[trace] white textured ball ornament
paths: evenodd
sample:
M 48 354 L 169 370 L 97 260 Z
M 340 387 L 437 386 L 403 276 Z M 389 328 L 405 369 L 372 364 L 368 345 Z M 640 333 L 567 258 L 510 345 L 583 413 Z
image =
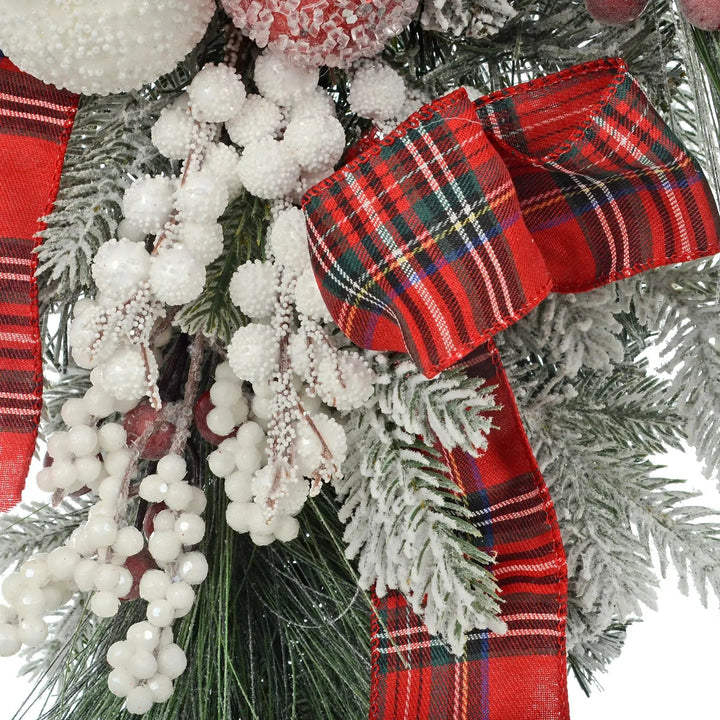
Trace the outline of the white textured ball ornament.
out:
M 242 155 L 239 168 L 239 177 L 243 184 L 251 194 L 264 199 L 278 199 L 292 192 L 300 176 L 300 168 L 289 149 L 283 142 L 268 137 L 247 146 Z
M 298 277 L 295 289 L 295 302 L 297 310 L 309 318 L 323 322 L 330 322 L 332 317 L 322 297 L 312 270 L 309 269 L 302 272 Z
M 151 137 L 153 144 L 162 155 L 170 159 L 184 160 L 188 157 L 193 139 L 195 122 L 190 114 L 178 107 L 172 107 L 163 110 L 151 130 Z
M 345 133 L 342 125 L 339 120 L 326 114 L 303 114 L 290 122 L 285 132 L 284 141 L 303 170 L 312 171 L 325 170 L 329 174 L 340 159 L 345 149 Z
M 237 114 L 240 110 L 245 100 L 246 95 L 245 88 L 240 77 L 234 69 L 225 64 L 208 64 L 203 67 L 192 80 L 188 90 L 192 115 L 198 120 L 202 122 L 222 123 Z
M 249 325 L 239 328 L 235 333 L 228 348 L 228 360 L 233 371 L 240 380 L 247 380 L 254 384 L 265 382 L 271 378 L 279 360 L 279 347 L 273 328 L 267 325 L 256 323 L 250 323 Z
M 233 143 L 243 147 L 266 137 L 275 138 L 283 126 L 283 116 L 279 107 L 269 99 L 256 94 L 246 96 L 246 100 L 239 112 L 224 123 L 225 127 Z
M 369 64 L 359 70 L 353 77 L 349 97 L 351 109 L 360 116 L 379 122 L 383 122 L 395 117 L 401 112 L 406 98 L 404 81 L 398 73 L 388 66 L 379 64 Z
M 223 213 L 229 200 L 228 191 L 222 179 L 207 171 L 202 170 L 189 174 L 177 191 L 175 205 L 182 220 L 194 222 L 214 222 Z
M 308 246 L 308 239 L 305 216 L 300 208 L 292 206 L 280 212 L 271 227 L 269 233 L 269 243 L 271 251 L 278 263 L 298 274 L 311 267 Z
M 175 180 L 164 176 L 145 176 L 134 181 L 125 192 L 122 204 L 123 214 L 131 223 L 146 233 L 157 234 L 169 218 L 173 210 L 173 198 L 175 190 Z
M 122 345 L 100 366 L 105 389 L 119 400 L 135 400 L 145 395 L 150 387 L 156 383 L 158 375 L 158 368 L 156 360 L 153 354 L 148 352 L 144 353 L 137 346 Z
M 240 156 L 236 149 L 223 143 L 211 143 L 206 150 L 203 171 L 217 177 L 224 183 L 230 199 L 236 197 L 243 187 L 239 172 Z
M 104 2 L 100 0 L 47 0 L 43 2 L 19 2 L 15 0 L 0 0 L 0 47 L 23 70 L 45 81 L 84 94 L 106 94 L 136 89 L 170 71 L 200 41 L 215 10 L 215 0 L 165 0 L 159 3 L 151 0 L 124 0 L 120 2 Z
M 306 68 L 293 62 L 283 54 L 271 52 L 265 52 L 256 60 L 254 79 L 260 93 L 265 97 L 282 106 L 291 106 L 300 97 L 315 90 L 319 79 L 319 72 L 317 68 Z
M 231 300 L 244 314 L 253 319 L 263 319 L 269 317 L 274 310 L 277 288 L 277 273 L 272 263 L 256 260 L 239 266 L 232 277 L 229 290 Z
M 92 266 L 92 275 L 98 289 L 120 302 L 126 301 L 137 291 L 139 284 L 148 278 L 150 267 L 150 256 L 143 245 L 126 239 L 111 240 L 102 244 L 95 255 Z
M 223 230 L 220 224 L 214 222 L 210 223 L 182 222 L 179 227 L 178 236 L 180 243 L 203 265 L 207 265 L 218 257 L 223 251 Z
M 168 305 L 180 305 L 188 302 L 200 295 L 204 286 L 206 277 L 205 268 L 191 252 L 182 246 L 176 246 L 171 248 L 161 249 L 152 260 L 149 278 L 151 289 L 157 298 Z
M 329 354 L 322 358 L 318 365 L 318 394 L 325 403 L 343 412 L 347 412 L 362 407 L 374 393 L 374 374 L 365 360 L 354 352 L 339 351 L 335 358 Z

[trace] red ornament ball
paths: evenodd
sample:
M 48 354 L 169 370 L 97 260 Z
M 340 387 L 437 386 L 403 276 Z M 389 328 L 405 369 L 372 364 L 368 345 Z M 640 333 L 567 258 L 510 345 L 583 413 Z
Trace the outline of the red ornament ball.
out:
M 126 431 L 128 444 L 132 444 L 141 437 L 149 426 L 157 422 L 159 411 L 153 408 L 147 400 L 144 400 L 127 413 L 123 420 L 123 426 Z M 150 460 L 159 460 L 169 452 L 176 429 L 175 425 L 166 421 L 162 421 L 155 427 L 141 452 L 141 457 Z
M 587 10 L 592 17 L 599 22 L 608 25 L 622 25 L 631 23 L 637 20 L 644 10 L 648 3 L 648 0 L 585 0 Z
M 324 65 L 342 67 L 356 59 L 376 55 L 390 38 L 400 33 L 409 22 L 418 5 L 417 0 L 223 0 L 222 5 L 237 27 L 259 45 L 283 54 L 296 64 L 317 66 Z
M 677 0 L 678 6 L 688 22 L 702 30 L 712 31 L 716 31 L 720 29 L 720 0 Z

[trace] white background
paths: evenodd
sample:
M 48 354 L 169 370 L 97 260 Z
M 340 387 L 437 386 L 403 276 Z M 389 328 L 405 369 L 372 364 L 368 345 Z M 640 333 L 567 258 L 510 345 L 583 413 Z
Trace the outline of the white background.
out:
M 568 679 L 572 720 L 718 720 L 720 716 L 720 609 L 715 598 L 710 609 L 704 609 L 693 590 L 688 598 L 679 593 L 675 576 L 662 583 L 658 613 L 647 610 L 642 621 L 631 626 L 623 653 L 606 674 L 597 676 L 604 690 L 595 690 L 587 699 L 572 676 Z M 20 665 L 15 658 L 0 658 L 0 686 L 3 696 L 0 705 L 0 720 L 10 720 L 29 693 L 31 686 L 26 680 L 15 678 Z M 669 469 L 665 475 L 690 478 L 691 487 L 704 491 L 703 504 L 720 509 L 720 495 L 710 481 L 702 479 L 699 467 L 692 457 L 678 453 L 667 458 Z M 29 713 L 26 720 L 34 720 L 38 715 Z M 96 720 L 114 720 L 109 717 Z

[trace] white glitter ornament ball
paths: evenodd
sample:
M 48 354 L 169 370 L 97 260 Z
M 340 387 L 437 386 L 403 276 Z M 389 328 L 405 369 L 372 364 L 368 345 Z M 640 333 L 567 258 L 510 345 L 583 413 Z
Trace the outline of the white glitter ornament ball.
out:
M 164 108 L 151 130 L 152 143 L 162 155 L 170 159 L 185 160 L 188 156 L 193 138 L 195 123 L 192 117 L 180 107 Z
M 342 125 L 336 118 L 324 114 L 301 115 L 290 122 L 285 131 L 284 142 L 290 149 L 294 157 L 303 170 L 311 171 L 325 170 L 329 174 L 340 159 L 345 149 L 345 133 Z
M 123 345 L 118 347 L 111 357 L 100 365 L 104 388 L 116 398 L 120 400 L 136 400 L 146 394 L 150 386 L 156 383 L 158 375 L 158 365 L 152 352 L 143 352 L 137 346 Z
M 182 219 L 194 222 L 213 222 L 221 216 L 226 207 L 229 200 L 228 191 L 222 179 L 207 171 L 202 170 L 188 174 L 177 191 L 175 205 Z
M 223 143 L 211 143 L 206 149 L 203 167 L 204 172 L 213 175 L 224 183 L 228 193 L 229 198 L 235 198 L 243 188 L 239 170 L 240 166 L 240 155 L 236 149 Z
M 398 73 L 388 66 L 379 64 L 370 64 L 360 69 L 353 77 L 349 97 L 351 109 L 360 116 L 380 123 L 396 117 L 401 113 L 406 98 L 404 81 Z
M 291 61 L 285 55 L 271 52 L 266 52 L 258 57 L 255 67 L 254 80 L 261 94 L 281 106 L 292 106 L 298 98 L 315 90 L 319 79 L 319 71 L 314 68 L 306 68 Z
M 207 265 L 218 257 L 223 251 L 223 233 L 222 226 L 218 223 L 182 222 L 179 227 L 178 238 L 184 247 L 203 265 Z
M 292 206 L 279 212 L 269 231 L 269 243 L 271 251 L 278 263 L 298 274 L 311 268 L 305 215 L 300 208 Z
M 266 382 L 271 378 L 276 369 L 279 358 L 279 347 L 272 327 L 258 323 L 250 323 L 236 331 L 227 350 L 229 364 L 238 379 L 249 381 L 254 384 Z
M 201 293 L 205 283 L 206 276 L 205 269 L 189 250 L 181 246 L 176 246 L 171 248 L 162 249 L 152 259 L 149 278 L 151 289 L 157 298 L 168 305 L 180 305 L 191 301 Z
M 247 146 L 242 154 L 239 170 L 240 180 L 251 194 L 264 199 L 278 199 L 292 192 L 300 174 L 300 168 L 289 149 L 283 142 L 269 138 L 265 138 Z
M 148 175 L 133 182 L 126 190 L 123 199 L 122 206 L 123 214 L 127 220 L 145 233 L 157 234 L 169 218 L 173 210 L 173 198 L 175 190 L 175 181 L 169 177 L 161 176 L 152 177 Z
M 136 89 L 172 70 L 202 38 L 215 9 L 215 0 L 166 0 L 160 3 L 149 0 L 125 0 L 118 2 L 95 0 L 56 0 L 36 1 L 0 0 L 0 47 L 23 70 L 47 82 L 83 94 L 106 94 Z
M 323 299 L 317 284 L 314 274 L 310 268 L 301 273 L 298 277 L 295 290 L 295 302 L 297 310 L 308 318 L 322 322 L 330 322 L 332 317 Z
M 232 277 L 229 290 L 231 300 L 244 314 L 253 319 L 263 319 L 269 317 L 273 311 L 276 297 L 277 273 L 272 263 L 256 260 L 239 266 Z
M 238 113 L 244 103 L 246 94 L 244 86 L 240 77 L 234 69 L 225 64 L 208 64 L 203 67 L 192 80 L 188 90 L 192 115 L 199 121 L 219 123 L 224 122 Z
M 95 255 L 92 266 L 92 273 L 94 281 L 101 292 L 106 293 L 119 302 L 123 302 L 129 299 L 136 291 L 140 283 L 148 278 L 150 267 L 150 256 L 143 245 L 126 239 L 112 240 L 102 244 Z
M 246 96 L 246 100 L 239 112 L 224 123 L 232 142 L 240 146 L 245 146 L 266 137 L 272 138 L 277 136 L 283 126 L 283 116 L 279 107 L 268 99 L 256 94 Z
M 399 33 L 409 22 L 418 5 L 418 0 L 333 0 L 321 2 L 314 0 L 222 0 L 222 4 L 236 26 L 262 47 L 266 46 L 286 54 L 295 63 L 316 65 L 345 66 L 357 58 L 370 56 L 379 52 L 388 40 Z

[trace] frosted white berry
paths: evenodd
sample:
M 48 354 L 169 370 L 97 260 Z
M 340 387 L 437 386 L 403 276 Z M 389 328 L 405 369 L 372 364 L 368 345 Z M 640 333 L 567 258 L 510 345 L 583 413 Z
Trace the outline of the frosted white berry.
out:
M 227 477 L 224 484 L 225 493 L 232 502 L 249 502 L 253 496 L 251 484 L 251 476 L 246 473 L 236 471 Z
M 327 91 L 322 88 L 317 87 L 310 92 L 299 96 L 295 99 L 289 114 L 290 122 L 305 116 L 325 115 L 332 117 L 336 117 L 336 109 L 334 101 Z
M 150 387 L 156 382 L 158 374 L 158 368 L 156 360 L 152 353 L 144 352 L 136 346 L 122 345 L 113 354 L 110 358 L 101 365 L 102 375 L 108 391 L 116 398 L 122 400 L 135 400 L 145 395 Z
M 318 68 L 308 68 L 295 64 L 281 54 L 266 51 L 256 60 L 254 79 L 261 94 L 281 106 L 291 106 L 297 97 L 310 92 L 318 85 L 319 73 Z
M 343 413 L 363 406 L 373 394 L 374 388 L 374 375 L 364 358 L 353 352 L 340 351 L 334 355 L 328 354 L 320 360 L 317 371 L 318 375 L 317 391 L 322 400 L 327 404 L 335 407 Z
M 102 618 L 107 618 L 112 617 L 117 614 L 119 607 L 119 601 L 116 595 L 109 591 L 100 591 L 93 594 L 90 603 L 90 607 L 94 614 Z
M 223 232 L 222 227 L 219 223 L 213 222 L 200 223 L 187 221 L 181 223 L 178 232 L 178 238 L 182 245 L 187 250 L 203 265 L 207 265 L 218 257 L 223 251 Z
M 196 75 L 190 85 L 188 91 L 193 116 L 197 119 L 204 122 L 224 122 L 239 112 L 245 100 L 245 89 L 241 79 L 234 69 L 225 64 L 212 65 L 208 63 Z
M 158 299 L 169 305 L 180 305 L 191 301 L 201 293 L 205 283 L 206 277 L 205 268 L 191 252 L 182 246 L 176 246 L 169 248 L 163 248 L 153 257 L 149 277 L 151 289 Z
M 63 405 L 61 411 L 61 416 L 65 424 L 69 426 L 89 424 L 91 417 L 86 405 L 82 398 L 69 398 Z
M 290 122 L 285 131 L 284 141 L 291 151 L 295 159 L 304 170 L 311 171 L 324 170 L 328 175 L 340 159 L 345 148 L 345 134 L 342 124 L 335 118 L 326 114 L 303 114 Z
M 150 267 L 150 256 L 143 245 L 126 239 L 108 241 L 100 246 L 93 260 L 92 271 L 93 278 L 99 290 L 106 293 L 118 302 L 123 302 L 129 299 L 137 290 L 140 283 L 147 279 Z
M 9 623 L 0 623 L 0 657 L 8 657 L 17 653 L 20 649 L 22 644 L 16 626 Z
M 204 555 L 200 552 L 194 551 L 181 556 L 178 561 L 178 573 L 181 579 L 191 585 L 196 585 L 202 583 L 206 578 L 208 571 L 208 564 Z
M 280 108 L 270 100 L 257 94 L 247 95 L 246 100 L 239 112 L 224 123 L 225 127 L 232 141 L 239 146 L 245 146 L 264 138 L 275 138 L 283 127 L 283 118 Z
M 146 176 L 135 181 L 125 192 L 122 205 L 125 217 L 144 232 L 154 234 L 158 232 L 168 220 L 173 210 L 173 197 L 175 190 L 175 182 L 170 178 L 163 176 Z
M 278 199 L 290 193 L 298 180 L 300 173 L 300 168 L 289 149 L 283 142 L 269 138 L 264 138 L 246 146 L 242 155 L 239 170 L 239 177 L 243 184 L 251 194 L 264 199 Z
M 297 519 L 288 515 L 277 515 L 272 524 L 273 535 L 282 542 L 289 542 L 295 539 L 299 535 L 300 525 Z
M 125 446 L 126 437 L 127 437 L 124 427 L 119 423 L 106 423 L 98 429 L 98 438 L 101 450 L 108 451 L 113 451 Z
M 369 64 L 358 71 L 353 77 L 349 97 L 350 106 L 356 114 L 379 122 L 383 122 L 395 117 L 401 112 L 405 99 L 405 86 L 402 77 L 394 70 L 388 66 L 379 64 Z
M 162 155 L 170 159 L 183 160 L 187 158 L 193 141 L 193 134 L 195 126 L 195 121 L 187 112 L 177 106 L 163 110 L 151 131 L 152 142 Z
M 270 249 L 277 262 L 287 268 L 292 270 L 295 274 L 299 274 L 310 267 L 310 260 L 308 248 L 308 240 L 305 216 L 301 209 L 293 206 L 281 211 L 277 216 L 269 231 L 268 237 Z
M 214 222 L 221 216 L 227 205 L 229 198 L 227 188 L 224 181 L 209 171 L 201 170 L 189 174 L 178 189 L 176 194 L 175 205 L 182 220 L 194 222 Z
M 228 348 L 228 360 L 233 371 L 240 380 L 247 380 L 254 384 L 264 382 L 270 379 L 277 366 L 279 359 L 279 346 L 274 331 L 270 326 L 258 323 L 250 323 L 249 325 L 239 328 L 235 333 Z
M 90 455 L 96 453 L 99 448 L 97 433 L 95 429 L 86 425 L 76 425 L 71 427 L 68 433 L 68 446 L 71 452 L 76 456 Z
M 172 530 L 158 530 L 156 529 L 150 537 L 148 544 L 148 549 L 153 558 L 159 562 L 171 562 L 177 559 L 180 554 L 182 549 L 182 545 L 180 540 Z
M 247 415 L 247 404 L 243 396 L 242 387 L 232 373 L 230 379 L 224 380 L 218 380 L 210 387 L 210 397 L 212 404 L 216 407 L 222 407 L 231 408 L 236 405 L 239 405 L 245 409 L 245 415 Z
M 277 290 L 277 271 L 271 262 L 257 260 L 240 265 L 232 277 L 229 290 L 231 300 L 244 314 L 253 319 L 263 319 L 269 317 L 272 313 L 275 305 Z
M 223 143 L 211 143 L 206 150 L 203 171 L 211 174 L 220 179 L 225 185 L 229 198 L 235 198 L 243 188 L 242 182 L 240 178 L 240 155 L 236 149 Z
M 167 481 L 170 482 L 182 480 L 187 473 L 187 466 L 185 460 L 179 455 L 173 454 L 165 456 L 158 461 L 157 470 L 157 474 Z
M 323 322 L 328 322 L 333 319 L 323 299 L 313 272 L 311 269 L 305 269 L 298 277 L 295 289 L 295 302 L 297 310 L 309 318 Z
M 171 579 L 164 571 L 158 570 L 147 570 L 143 575 L 139 584 L 139 593 L 140 597 L 148 602 L 159 599 L 164 599 L 171 584 Z
M 124 238 L 136 242 L 144 242 L 147 234 L 140 228 L 126 218 L 123 218 L 118 225 L 116 233 L 118 238 Z

